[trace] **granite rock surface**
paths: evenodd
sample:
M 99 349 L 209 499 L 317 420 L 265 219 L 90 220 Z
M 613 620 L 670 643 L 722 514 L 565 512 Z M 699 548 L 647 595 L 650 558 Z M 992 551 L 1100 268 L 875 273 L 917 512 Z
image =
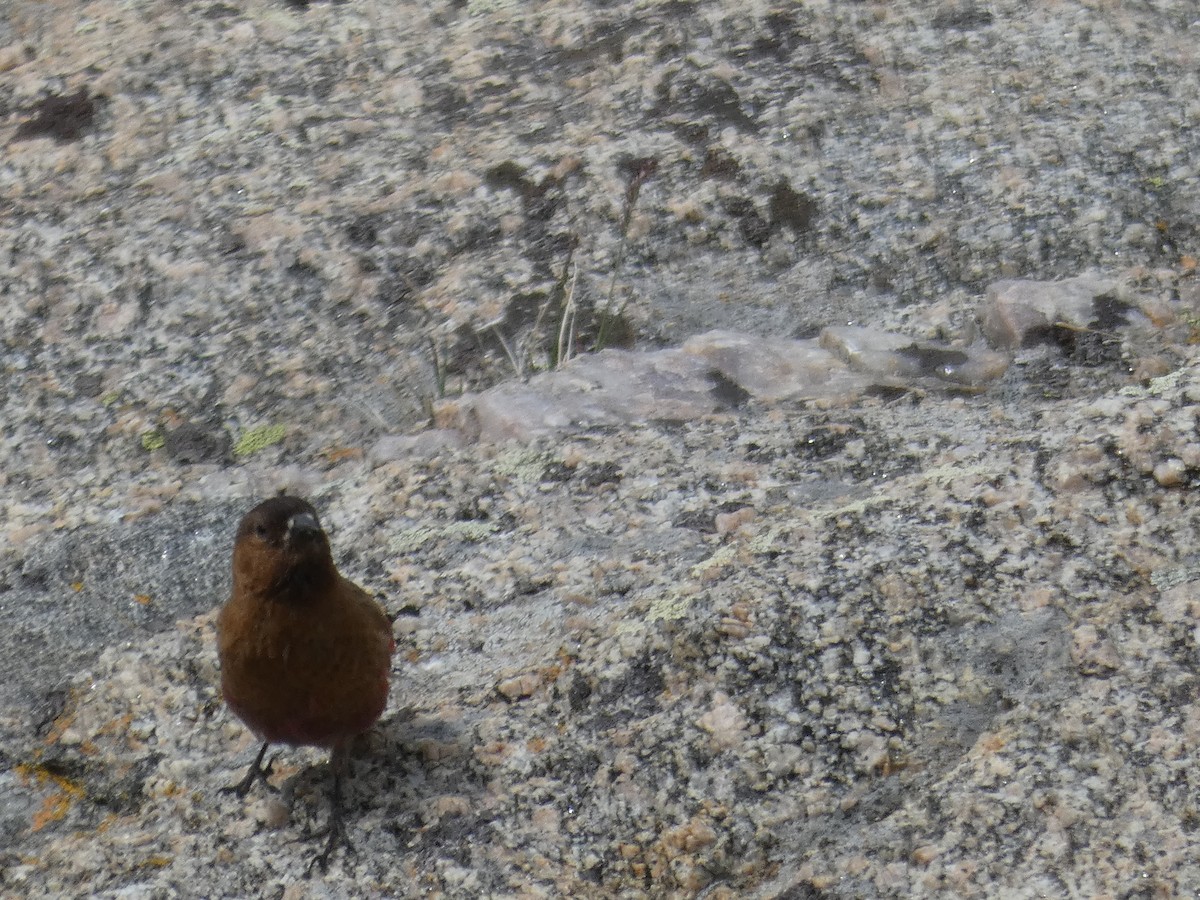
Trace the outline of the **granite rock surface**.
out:
M 921 3 L 341 2 L 51 0 L 12 6 L 0 20 L 0 460 L 0 895 L 46 897 L 1176 897 L 1200 884 L 1196 805 L 1197 523 L 1191 496 L 1200 466 L 1196 11 L 1192 2 Z M 280 488 L 309 496 L 322 512 L 341 570 L 377 593 L 394 616 L 399 648 L 389 711 L 356 747 L 348 827 L 358 852 L 307 878 L 305 830 L 324 822 L 327 779 L 320 752 L 281 748 L 272 792 L 226 796 L 255 747 L 220 702 L 212 629 L 237 516 Z

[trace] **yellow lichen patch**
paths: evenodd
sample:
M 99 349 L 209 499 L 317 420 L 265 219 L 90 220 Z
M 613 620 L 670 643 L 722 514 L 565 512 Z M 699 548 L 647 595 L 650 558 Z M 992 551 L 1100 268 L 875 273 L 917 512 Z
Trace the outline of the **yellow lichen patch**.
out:
M 449 523 L 442 527 L 420 526 L 400 530 L 389 542 L 390 549 L 397 554 L 409 553 L 434 540 L 443 538 L 473 542 L 481 541 L 496 530 L 496 525 L 483 522 L 467 521 Z
M 145 432 L 141 436 L 140 440 L 142 448 L 148 452 L 160 449 L 165 446 L 165 435 L 157 429 L 153 429 Z
M 522 448 L 499 453 L 493 462 L 493 470 L 499 475 L 507 475 L 519 482 L 532 483 L 540 481 L 547 466 L 554 461 L 548 453 Z
M 272 425 L 253 428 L 242 433 L 235 444 L 233 450 L 234 454 L 239 457 L 251 455 L 283 440 L 286 435 L 286 427 L 282 425 Z
M 673 592 L 652 602 L 646 614 L 645 622 L 670 621 L 682 619 L 686 614 L 694 599 L 694 595 L 686 595 L 679 592 Z
M 693 577 L 702 580 L 712 580 L 725 570 L 737 555 L 737 548 L 732 544 L 727 544 L 718 548 L 711 556 L 692 567 L 691 573 Z

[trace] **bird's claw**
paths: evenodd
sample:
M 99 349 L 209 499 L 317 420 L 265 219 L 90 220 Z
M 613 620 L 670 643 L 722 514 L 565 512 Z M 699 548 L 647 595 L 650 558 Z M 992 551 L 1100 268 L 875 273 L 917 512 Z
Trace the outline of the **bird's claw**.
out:
M 314 866 L 318 866 L 322 873 L 326 872 L 330 858 L 339 845 L 343 846 L 348 853 L 357 855 L 357 851 L 348 837 L 344 823 L 340 815 L 331 818 L 328 826 L 322 830 L 304 835 L 302 839 L 313 839 L 328 835 L 324 848 L 311 859 L 306 869 L 306 876 L 310 876 Z
M 243 779 L 236 784 L 220 789 L 220 793 L 227 794 L 231 793 L 244 798 L 256 781 L 261 781 L 268 790 L 274 792 L 278 790 L 268 780 L 273 772 L 273 768 L 276 757 L 272 757 L 264 767 L 261 763 L 267 746 L 265 743 L 258 755 L 251 765 Z

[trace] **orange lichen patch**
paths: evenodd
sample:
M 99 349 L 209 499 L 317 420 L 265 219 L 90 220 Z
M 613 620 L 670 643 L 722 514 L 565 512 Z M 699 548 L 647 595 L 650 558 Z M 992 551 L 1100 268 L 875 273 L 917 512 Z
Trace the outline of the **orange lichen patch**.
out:
M 547 664 L 537 669 L 535 673 L 528 674 L 524 677 L 528 679 L 536 679 L 543 683 L 552 683 L 562 676 L 569 667 L 573 665 L 575 661 L 567 650 L 560 648 L 556 655 L 556 661 Z M 530 683 L 534 689 L 537 684 Z
M 84 583 L 81 581 L 72 582 L 70 586 L 73 591 L 78 592 L 82 591 L 84 587 Z
M 94 830 L 97 835 L 105 832 L 121 819 L 118 815 L 111 813 L 107 815 L 96 825 Z
M 364 455 L 363 449 L 357 447 L 334 447 L 325 449 L 321 452 L 321 456 L 330 464 L 335 464 L 347 459 L 362 459 Z
M 1183 255 L 1180 260 L 1180 266 L 1184 273 L 1191 274 L 1195 272 L 1198 262 L 1196 257 L 1189 255 Z
M 66 710 L 60 714 L 53 722 L 49 731 L 44 739 L 45 745 L 51 745 L 57 743 L 61 738 L 65 731 L 73 724 L 75 717 L 74 703 L 72 702 Z M 72 692 L 72 700 L 74 700 L 74 692 Z
M 72 801 L 84 796 L 84 789 L 66 777 L 48 770 L 42 764 L 17 764 L 15 770 L 25 783 L 33 782 L 39 786 L 53 785 L 56 789 L 42 800 L 42 804 L 32 817 L 31 830 L 35 832 L 39 831 L 47 825 L 62 820 L 67 815 Z
M 57 792 L 44 798 L 40 807 L 33 815 L 31 827 L 32 832 L 38 832 L 47 825 L 65 818 L 69 810 L 72 798 L 64 792 Z
M 151 595 L 146 594 L 135 594 L 133 598 L 135 602 L 141 605 L 149 605 L 152 601 Z
M 96 731 L 93 737 L 100 737 L 118 733 L 124 733 L 128 731 L 130 725 L 133 720 L 133 714 L 127 713 L 111 720 Z

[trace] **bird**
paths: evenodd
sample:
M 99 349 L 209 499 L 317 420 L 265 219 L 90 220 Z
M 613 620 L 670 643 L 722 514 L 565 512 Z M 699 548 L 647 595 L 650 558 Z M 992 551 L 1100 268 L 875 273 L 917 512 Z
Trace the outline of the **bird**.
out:
M 216 620 L 222 695 L 228 708 L 263 742 L 244 779 L 227 789 L 243 798 L 258 780 L 267 783 L 272 764 L 261 765 L 270 744 L 329 748 L 333 781 L 327 843 L 308 865 L 318 864 L 323 872 L 339 844 L 354 852 L 345 827 L 342 806 L 342 781 L 351 741 L 378 721 L 387 704 L 394 640 L 391 621 L 383 607 L 363 589 L 340 574 L 334 562 L 330 545 L 313 506 L 301 497 L 282 495 L 262 501 L 242 517 L 236 534 L 232 556 L 232 589 Z

